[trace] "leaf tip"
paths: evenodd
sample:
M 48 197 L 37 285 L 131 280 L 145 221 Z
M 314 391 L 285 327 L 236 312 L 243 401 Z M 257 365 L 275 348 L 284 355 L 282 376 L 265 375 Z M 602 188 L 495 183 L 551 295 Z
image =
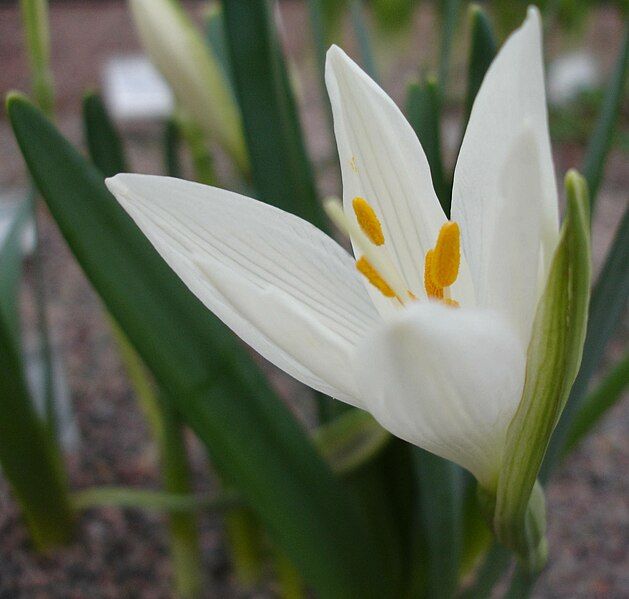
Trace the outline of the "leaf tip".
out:
M 18 103 L 30 103 L 26 95 L 16 90 L 12 90 L 7 93 L 5 103 L 6 109 L 9 114 L 13 107 Z

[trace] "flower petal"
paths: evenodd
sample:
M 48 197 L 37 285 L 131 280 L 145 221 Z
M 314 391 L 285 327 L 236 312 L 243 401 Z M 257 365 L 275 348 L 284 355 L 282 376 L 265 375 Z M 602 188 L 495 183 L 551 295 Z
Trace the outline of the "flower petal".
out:
M 400 312 L 398 318 L 381 326 L 361 343 L 356 354 L 356 380 L 367 409 L 391 433 L 468 469 L 489 489 L 495 486 L 505 443 L 506 430 L 519 402 L 523 386 L 525 365 L 525 350 L 510 327 L 494 312 L 450 308 L 434 302 L 418 303 Z
M 542 57 L 541 25 L 538 10 L 530 7 L 526 21 L 505 43 L 487 73 L 474 104 L 455 170 L 452 211 L 452 218 L 461 224 L 463 250 L 472 274 L 478 306 L 497 309 L 511 319 L 524 337 L 528 339 L 536 302 L 542 290 L 549 264 L 558 240 L 558 209 L 556 185 L 549 138 Z
M 423 297 L 423 267 L 424 255 L 434 244 L 445 217 L 433 189 L 428 162 L 414 131 L 390 97 L 337 46 L 332 46 L 328 52 L 326 64 L 326 82 L 334 117 L 334 126 L 342 171 L 344 207 L 353 218 L 352 200 L 357 196 L 362 197 L 373 206 L 382 224 L 386 245 L 391 251 L 392 259 L 412 292 Z
M 348 359 L 350 351 L 378 322 L 379 318 L 360 282 L 351 257 L 335 242 L 313 226 L 295 216 L 239 194 L 172 178 L 140 175 L 119 175 L 106 181 L 110 189 L 167 262 L 197 297 L 238 335 L 267 359 L 302 382 L 345 401 L 356 404 Z

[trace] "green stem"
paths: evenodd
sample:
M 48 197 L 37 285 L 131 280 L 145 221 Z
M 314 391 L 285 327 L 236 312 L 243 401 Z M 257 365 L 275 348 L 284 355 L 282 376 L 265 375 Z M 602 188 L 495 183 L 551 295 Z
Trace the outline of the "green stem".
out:
M 135 508 L 149 510 L 172 512 L 188 512 L 202 510 L 212 512 L 221 512 L 243 505 L 236 494 L 223 493 L 219 495 L 207 495 L 179 494 L 143 489 L 109 486 L 93 487 L 74 492 L 71 497 L 72 503 L 76 510 L 83 510 L 95 507 L 112 506 L 123 508 Z
M 50 42 L 47 0 L 21 0 L 20 4 L 27 52 L 34 96 L 37 103 L 45 114 L 52 118 L 54 108 L 54 96 L 52 75 L 50 69 Z M 41 227 L 37 211 L 37 202 L 33 198 L 32 207 L 36 241 L 33 260 L 34 272 L 34 289 L 39 338 L 39 349 L 43 370 L 42 390 L 44 399 L 44 412 L 48 431 L 52 438 L 57 438 L 57 424 L 54 391 L 54 379 L 48 318 L 46 308 L 46 294 L 44 277 L 43 258 L 41 247 Z
M 253 589 L 259 582 L 262 576 L 263 564 L 263 552 L 261 539 L 262 529 L 256 517 L 249 508 L 244 507 L 239 509 L 232 510 L 226 515 L 225 522 L 227 538 L 232 557 L 234 575 L 239 585 L 246 589 Z
M 282 599 L 305 599 L 307 595 L 303 580 L 298 571 L 292 563 L 284 553 L 278 550 L 275 556 L 275 569 L 279 591 L 279 597 Z
M 177 595 L 182 599 L 194 599 L 201 596 L 204 583 L 202 559 L 197 528 L 197 519 L 194 514 L 184 513 L 170 513 L 169 524 L 173 565 Z M 178 415 L 167 403 L 162 401 L 162 426 L 163 434 L 161 440 L 162 468 L 166 492 L 178 494 L 189 494 L 191 489 L 190 472 L 182 428 Z
M 186 496 L 190 494 L 191 489 L 189 468 L 182 428 L 177 415 L 164 400 L 158 398 L 141 360 L 117 324 L 111 319 L 111 328 L 117 343 L 121 357 L 136 395 L 158 445 L 164 485 L 166 492 L 173 495 Z M 169 517 L 169 526 L 176 592 L 181 599 L 193 599 L 200 597 L 203 586 L 202 556 L 200 551 L 195 514 L 172 511 Z
M 182 137 L 188 148 L 192 159 L 196 180 L 201 183 L 208 185 L 216 185 L 217 180 L 214 168 L 212 156 L 208 150 L 205 137 L 199 127 L 185 115 L 180 112 L 175 114 L 175 119 Z
M 33 92 L 36 102 L 47 116 L 52 116 L 54 109 L 54 100 L 53 79 L 49 64 L 50 52 L 50 43 L 48 9 L 47 0 L 21 0 L 20 4 L 25 36 L 29 66 L 31 72 Z

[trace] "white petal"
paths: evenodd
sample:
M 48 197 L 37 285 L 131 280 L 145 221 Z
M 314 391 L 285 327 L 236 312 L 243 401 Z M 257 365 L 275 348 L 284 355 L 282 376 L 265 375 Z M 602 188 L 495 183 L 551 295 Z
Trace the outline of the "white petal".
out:
M 400 312 L 397 319 L 382 325 L 359 346 L 356 356 L 357 380 L 366 407 L 385 428 L 397 436 L 467 468 L 488 488 L 495 484 L 504 446 L 507 427 L 518 405 L 524 381 L 525 351 L 514 332 L 494 313 L 487 311 L 455 309 L 431 302 L 418 303 Z
M 391 98 L 338 47 L 332 46 L 327 54 L 326 69 L 326 82 L 334 117 L 334 126 L 343 179 L 343 198 L 346 211 L 353 215 L 351 203 L 355 196 L 364 197 L 374 208 L 382 224 L 386 245 L 390 249 L 393 260 L 411 290 L 418 296 L 423 296 L 423 265 L 425 253 L 433 246 L 445 217 L 433 189 L 428 162 L 415 133 Z
M 558 208 L 555 178 L 549 138 L 544 83 L 540 16 L 536 8 L 531 8 L 522 27 L 507 40 L 487 72 L 475 102 L 455 170 L 452 212 L 452 219 L 461 222 L 462 244 L 473 279 L 478 306 L 498 309 L 514 322 L 520 332 L 528 339 L 534 307 L 540 292 L 538 280 L 544 281 L 558 238 Z M 533 227 L 534 231 L 522 231 L 526 227 Z
M 171 178 L 140 175 L 119 175 L 106 181 L 110 189 L 167 262 L 197 297 L 244 340 L 271 362 L 306 384 L 350 403 L 358 403 L 352 395 L 353 384 L 346 358 L 358 341 L 377 324 L 379 318 L 360 282 L 352 258 L 330 238 L 308 223 L 291 214 L 235 193 Z M 346 380 L 342 380 L 341 372 L 346 372 Z

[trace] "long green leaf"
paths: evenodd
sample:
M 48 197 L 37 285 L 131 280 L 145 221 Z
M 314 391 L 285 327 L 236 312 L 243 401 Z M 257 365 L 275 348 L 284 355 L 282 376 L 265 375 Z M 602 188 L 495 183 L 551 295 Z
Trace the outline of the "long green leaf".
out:
M 179 154 L 180 149 L 181 137 L 177 122 L 174 117 L 170 117 L 166 122 L 164 126 L 163 139 L 163 154 L 164 172 L 169 176 L 178 178 L 182 178 L 183 171 Z
M 351 0 L 350 7 L 351 22 L 358 46 L 363 66 L 365 71 L 370 77 L 376 81 L 378 80 L 378 75 L 368 29 L 365 19 L 363 3 L 362 0 Z
M 29 197 L 17 208 L 5 237 L 0 240 L 0 316 L 4 318 L 8 331 L 16 342 L 20 337 L 20 320 L 18 306 L 18 288 L 22 272 L 22 254 L 21 241 L 25 226 L 32 214 L 33 197 Z
M 298 215 L 324 230 L 327 225 L 321 205 L 318 200 L 311 166 L 302 137 L 301 127 L 282 52 L 273 24 L 268 3 L 264 0 L 224 0 L 223 5 L 226 37 L 236 94 L 243 118 L 245 137 L 250 156 L 253 182 L 258 198 Z
M 98 94 L 91 92 L 84 97 L 83 104 L 83 116 L 85 139 L 89 154 L 93 162 L 105 177 L 110 177 L 119 173 L 128 171 L 127 163 L 122 143 Z
M 8 111 L 16 137 L 32 174 L 53 215 L 82 268 L 151 371 L 184 418 L 208 448 L 220 472 L 236 486 L 244 498 L 260 516 L 274 538 L 322 597 L 387 596 L 386 584 L 378 568 L 379 554 L 353 500 L 331 473 L 286 407 L 275 397 L 261 373 L 252 364 L 245 349 L 207 311 L 159 257 L 104 186 L 101 176 L 77 153 L 36 108 L 22 98 L 13 94 L 8 100 Z
M 472 109 L 473 103 L 487 71 L 497 52 L 497 43 L 488 17 L 481 7 L 475 4 L 471 4 L 469 10 L 469 17 L 471 24 L 471 43 L 469 55 L 468 76 L 465 106 L 465 122 L 467 122 Z
M 629 232 L 629 206 L 625 212 L 609 251 L 603 268 L 593 289 L 590 304 L 587 332 L 580 370 L 563 413 L 554 433 L 541 472 L 541 481 L 547 480 L 553 468 L 563 454 L 568 432 L 586 394 L 590 380 L 601 363 L 607 343 L 615 331 L 621 316 L 626 307 L 629 296 Z
M 589 186 L 591 199 L 591 212 L 594 213 L 598 191 L 604 172 L 604 165 L 614 137 L 615 127 L 625 93 L 625 86 L 627 78 L 627 67 L 629 59 L 629 21 L 625 26 L 624 37 L 614 70 L 605 95 L 601 112 L 591 139 L 588 146 L 583 166 L 583 172 Z
M 48 433 L 36 413 L 24 376 L 18 304 L 18 290 L 21 273 L 22 254 L 21 245 L 24 228 L 32 214 L 34 197 L 32 193 L 17 210 L 12 224 L 0 248 L 0 466 L 13 489 L 19 502 L 35 543 L 41 550 L 68 541 L 72 534 L 73 517 L 68 499 L 65 476 L 56 439 Z
M 441 19 L 441 34 L 438 71 L 439 75 L 440 92 L 445 99 L 449 71 L 451 54 L 455 36 L 461 4 L 461 0 L 441 0 L 437 3 Z
M 183 434 L 183 429 L 176 411 L 159 397 L 140 358 L 121 329 L 112 320 L 111 327 L 130 381 L 140 404 L 144 411 L 159 449 L 164 486 L 167 492 L 181 494 L 191 493 L 189 466 Z M 199 596 L 203 587 L 203 568 L 195 514 L 178 514 L 170 514 L 168 522 L 176 592 L 183 599 L 193 599 Z M 89 94 L 84 98 L 83 109 L 85 134 L 91 159 L 104 176 L 112 176 L 127 169 L 121 140 L 99 96 L 95 94 Z
M 510 551 L 495 542 L 489 550 L 483 562 L 478 570 L 473 584 L 459 595 L 459 599 L 474 599 L 487 598 L 492 596 L 492 591 L 497 582 L 504 576 L 507 568 L 512 560 L 512 555 Z
M 453 597 L 458 585 L 462 547 L 462 470 L 454 464 L 421 449 L 416 449 L 416 463 L 419 492 L 419 501 L 418 510 L 423 541 L 420 548 L 419 561 L 422 572 L 421 595 L 427 599 L 445 599 Z
M 615 404 L 629 384 L 629 354 L 628 352 L 606 377 L 595 390 L 585 397 L 579 410 L 576 414 L 567 433 L 564 448 L 564 454 L 566 454 L 579 443 L 598 422 L 608 409 Z
M 439 85 L 434 77 L 429 76 L 420 83 L 410 83 L 407 92 L 407 117 L 418 137 L 426 154 L 430 167 L 434 188 L 444 211 L 446 215 L 450 215 L 450 187 L 446 180 L 442 158 L 441 139 L 441 111 Z

